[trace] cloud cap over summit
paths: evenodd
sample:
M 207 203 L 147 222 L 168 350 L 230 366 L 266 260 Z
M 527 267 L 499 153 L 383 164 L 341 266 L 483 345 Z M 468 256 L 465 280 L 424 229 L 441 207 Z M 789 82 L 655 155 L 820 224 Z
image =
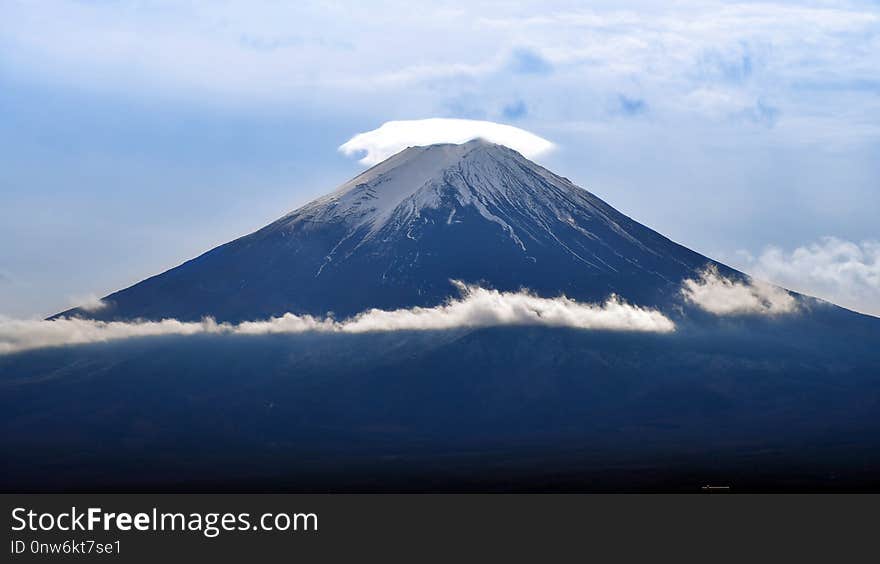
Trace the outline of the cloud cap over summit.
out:
M 461 144 L 476 139 L 481 139 L 509 147 L 532 159 L 553 149 L 553 143 L 532 133 L 513 126 L 487 121 L 464 119 L 438 118 L 392 121 L 386 122 L 376 129 L 358 134 L 339 147 L 340 151 L 349 156 L 365 153 L 359 162 L 365 165 L 374 165 L 408 147 L 423 146 L 446 143 Z

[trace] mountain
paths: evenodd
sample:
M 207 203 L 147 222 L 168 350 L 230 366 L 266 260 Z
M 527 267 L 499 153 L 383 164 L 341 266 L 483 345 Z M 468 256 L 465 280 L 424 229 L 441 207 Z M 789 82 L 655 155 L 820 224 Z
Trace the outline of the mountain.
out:
M 594 195 L 503 146 L 476 139 L 468 143 L 410 147 L 348 181 L 333 192 L 294 211 L 258 231 L 218 247 L 175 268 L 105 297 L 106 307 L 97 312 L 74 309 L 61 314 L 105 319 L 164 318 L 195 320 L 209 315 L 226 322 L 262 318 L 286 312 L 348 316 L 367 309 L 435 305 L 458 293 L 449 279 L 486 284 L 504 291 L 526 287 L 546 297 L 564 294 L 579 300 L 602 301 L 612 292 L 638 304 L 660 306 L 678 300 L 681 281 L 711 261 L 625 216 Z

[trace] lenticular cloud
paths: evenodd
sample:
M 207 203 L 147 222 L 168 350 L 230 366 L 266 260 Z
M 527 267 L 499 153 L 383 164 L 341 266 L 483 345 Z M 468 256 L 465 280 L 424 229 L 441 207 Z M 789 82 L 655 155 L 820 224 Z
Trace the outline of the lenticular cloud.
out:
M 356 135 L 338 148 L 347 156 L 364 153 L 359 163 L 369 166 L 376 164 L 410 146 L 424 146 L 441 143 L 461 144 L 479 138 L 506 146 L 519 152 L 527 158 L 532 158 L 549 151 L 554 147 L 553 143 L 528 131 L 513 126 L 487 121 L 462 119 L 431 118 L 419 120 L 388 121 L 376 129 Z
M 392 331 L 444 330 L 509 325 L 524 325 L 566 327 L 589 330 L 630 331 L 668 333 L 675 330 L 675 324 L 660 312 L 628 304 L 613 295 L 603 304 L 581 303 L 566 297 L 542 298 L 525 291 L 503 292 L 454 282 L 462 294 L 461 298 L 433 307 L 418 307 L 394 310 L 370 309 L 344 321 L 289 313 L 266 320 L 242 322 L 238 324 L 218 323 L 209 318 L 196 322 L 185 322 L 173 319 L 156 321 L 110 322 L 76 318 L 63 318 L 52 320 L 0 320 L 0 353 L 10 353 L 44 347 L 102 342 L 130 338 L 165 335 L 226 334 L 245 334 L 249 335 L 316 332 L 335 333 L 362 333 Z

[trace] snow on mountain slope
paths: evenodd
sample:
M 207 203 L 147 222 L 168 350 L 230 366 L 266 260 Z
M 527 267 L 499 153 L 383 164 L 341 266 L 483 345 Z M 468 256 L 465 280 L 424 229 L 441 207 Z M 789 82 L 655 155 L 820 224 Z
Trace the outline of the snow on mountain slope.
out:
M 68 313 L 105 319 L 162 318 L 197 319 L 206 315 L 233 322 L 287 312 L 348 315 L 374 307 L 389 308 L 436 305 L 456 293 L 449 279 L 481 283 L 503 290 L 530 289 L 542 295 L 565 294 L 576 299 L 601 302 L 612 292 L 641 305 L 658 306 L 679 300 L 678 286 L 710 260 L 674 243 L 620 213 L 598 198 L 508 148 L 477 139 L 460 145 L 446 144 L 408 148 L 350 180 L 333 192 L 294 211 L 257 232 L 214 249 L 178 267 L 107 297 L 108 307 L 92 313 L 76 309 Z
M 410 147 L 371 168 L 344 184 L 332 193 L 315 201 L 292 213 L 286 217 L 308 216 L 313 221 L 327 220 L 332 217 L 343 217 L 356 227 L 369 223 L 375 231 L 387 220 L 398 206 L 420 188 L 470 151 L 474 143 L 459 145 L 447 144 L 428 147 Z
M 522 249 L 526 249 L 512 226 L 490 211 L 490 207 L 515 206 L 549 232 L 548 222 L 561 220 L 576 224 L 571 214 L 581 205 L 594 206 L 599 200 L 590 201 L 587 193 L 533 163 L 522 166 L 525 159 L 510 149 L 478 139 L 461 145 L 445 144 L 426 147 L 410 147 L 351 180 L 329 195 L 319 199 L 290 214 L 281 220 L 320 222 L 340 218 L 347 220 L 354 229 L 369 224 L 369 236 L 378 232 L 392 220 L 399 226 L 419 215 L 421 210 L 441 208 L 443 204 L 442 193 L 447 186 L 455 188 L 454 196 L 459 206 L 472 206 L 486 219 L 500 225 Z M 446 223 L 452 223 L 455 211 L 454 207 Z

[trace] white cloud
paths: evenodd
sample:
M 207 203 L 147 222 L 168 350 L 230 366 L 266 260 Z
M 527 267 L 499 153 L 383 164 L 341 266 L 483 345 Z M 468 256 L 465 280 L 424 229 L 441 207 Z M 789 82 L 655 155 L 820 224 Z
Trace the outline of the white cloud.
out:
M 553 143 L 525 130 L 508 125 L 486 121 L 462 119 L 430 118 L 418 120 L 388 121 L 375 130 L 357 134 L 339 147 L 340 151 L 349 156 L 365 153 L 359 162 L 365 165 L 373 165 L 410 146 L 422 146 L 440 143 L 464 143 L 476 138 L 482 138 L 494 143 L 505 145 L 521 153 L 528 158 L 533 158 L 549 151 L 554 147 Z
M 686 300 L 715 315 L 736 315 L 751 314 L 774 315 L 792 313 L 798 310 L 797 300 L 786 290 L 758 280 L 750 280 L 746 282 L 735 281 L 721 276 L 714 265 L 709 265 L 700 274 L 699 279 L 688 279 L 683 282 L 682 293 Z
M 406 330 L 417 329 L 436 330 L 460 327 L 478 327 L 500 325 L 541 325 L 606 330 L 664 332 L 674 331 L 674 323 L 658 311 L 627 304 L 614 295 L 601 305 L 577 302 L 564 296 L 553 298 L 542 298 L 523 291 L 515 293 L 487 289 L 455 282 L 464 297 L 433 308 L 414 308 L 391 311 L 371 310 L 343 323 L 344 330 L 350 332 L 361 332 L 381 330 Z
M 199 1 L 176 4 L 148 1 L 136 3 L 53 2 L 51 11 L 41 2 L 7 2 L 8 15 L 0 29 L 10 47 L 9 58 L 28 57 L 45 73 L 82 73 L 79 79 L 96 78 L 100 70 L 116 72 L 109 78 L 140 77 L 160 85 L 185 86 L 207 80 L 209 86 L 232 87 L 253 95 L 255 88 L 266 93 L 278 88 L 335 83 L 373 85 L 376 77 L 420 68 L 427 72 L 412 72 L 412 80 L 432 79 L 435 67 L 449 73 L 482 74 L 496 71 L 500 63 L 499 53 L 526 42 L 556 63 L 591 62 L 597 69 L 663 71 L 694 62 L 693 57 L 709 46 L 722 54 L 735 53 L 745 44 L 766 43 L 782 63 L 793 62 L 789 71 L 796 73 L 821 67 L 830 72 L 846 71 L 859 65 L 876 68 L 869 52 L 857 50 L 873 37 L 880 19 L 873 6 L 819 6 L 705 1 L 697 3 L 646 5 L 642 2 L 616 2 L 611 5 L 572 10 L 570 2 L 521 2 L 514 6 L 478 0 L 469 2 L 467 10 L 450 10 L 439 5 L 412 10 L 407 2 L 388 0 L 381 3 L 333 5 L 234 0 L 222 3 Z M 236 72 L 214 73 L 218 55 Z
M 865 241 L 858 243 L 832 237 L 826 237 L 817 242 L 798 247 L 790 252 L 771 246 L 764 249 L 757 257 L 741 251 L 734 260 L 743 269 L 763 278 L 807 294 L 813 295 L 858 311 L 880 316 L 880 241 Z
M 94 294 L 90 294 L 90 295 L 73 299 L 71 305 L 79 308 L 87 312 L 96 312 L 102 310 L 107 307 L 108 304 Z
M 137 337 L 164 335 L 223 334 L 254 334 L 325 332 L 358 333 L 409 330 L 440 330 L 508 325 L 534 325 L 599 330 L 653 332 L 664 333 L 674 331 L 675 324 L 660 312 L 628 304 L 613 295 L 603 304 L 582 303 L 564 297 L 542 298 L 526 292 L 502 292 L 454 282 L 462 293 L 462 298 L 431 308 L 419 307 L 389 311 L 373 309 L 343 321 L 288 313 L 268 320 L 243 322 L 238 324 L 218 323 L 208 318 L 200 322 L 183 322 L 173 319 L 157 321 L 109 322 L 75 318 L 64 318 L 53 320 L 26 320 L 0 319 L 0 354 L 52 346 L 101 342 Z
M 755 104 L 755 100 L 746 93 L 736 89 L 731 89 L 714 86 L 698 88 L 685 97 L 684 101 L 695 109 L 706 115 L 714 117 L 723 117 L 747 110 Z
M 633 87 L 649 102 L 652 116 L 716 118 L 728 111 L 745 115 L 761 101 L 779 108 L 786 119 L 827 117 L 850 126 L 870 127 L 877 120 L 873 78 L 880 72 L 880 58 L 875 56 L 880 38 L 880 16 L 872 5 L 796 5 L 710 1 L 683 3 L 618 2 L 572 10 L 571 2 L 523 2 L 511 5 L 475 0 L 464 10 L 432 5 L 413 10 L 406 2 L 326 4 L 238 1 L 222 3 L 199 1 L 171 5 L 160 2 L 54 2 L 49 10 L 41 2 L 8 2 L 0 26 L 0 63 L 11 73 L 132 94 L 159 92 L 204 102 L 231 102 L 248 106 L 268 102 L 339 111 L 357 107 L 362 114 L 396 116 L 439 112 L 455 97 L 470 94 L 483 101 L 481 115 L 494 116 L 513 94 L 535 104 L 535 118 L 556 123 L 603 118 L 603 101 Z M 514 77 L 521 68 L 510 60 L 525 51 L 538 54 L 550 72 Z M 860 102 L 822 89 L 829 87 L 862 92 Z M 216 72 L 216 61 L 221 59 L 227 72 Z
M 0 354 L 37 348 L 70 344 L 94 343 L 136 337 L 164 335 L 187 335 L 217 332 L 221 330 L 219 325 L 210 320 L 195 323 L 185 322 L 169 319 L 156 322 L 149 321 L 127 322 L 108 322 L 69 318 L 62 318 L 53 320 L 34 320 L 0 319 Z

